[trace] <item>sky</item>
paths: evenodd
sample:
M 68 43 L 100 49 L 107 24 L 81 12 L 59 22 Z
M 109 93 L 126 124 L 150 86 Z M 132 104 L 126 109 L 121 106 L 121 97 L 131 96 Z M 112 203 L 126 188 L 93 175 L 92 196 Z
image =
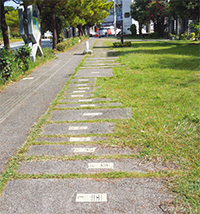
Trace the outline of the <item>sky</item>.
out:
M 11 6 L 15 8 L 19 5 L 16 4 L 12 1 L 6 1 L 4 5 L 7 6 Z

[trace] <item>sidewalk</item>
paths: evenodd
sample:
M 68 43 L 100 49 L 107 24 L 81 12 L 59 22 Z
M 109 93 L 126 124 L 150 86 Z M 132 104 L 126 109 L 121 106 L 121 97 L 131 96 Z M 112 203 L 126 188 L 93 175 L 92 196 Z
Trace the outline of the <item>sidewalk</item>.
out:
M 80 55 L 85 48 L 85 41 L 66 53 L 62 53 L 57 55 L 58 58 L 48 63 L 37 69 L 31 74 L 26 78 L 6 88 L 0 95 L 0 172 L 2 172 L 9 158 L 13 157 L 16 152 L 24 143 L 29 133 L 30 129 L 33 125 L 47 110 L 59 91 L 62 89 L 67 80 L 69 80 L 75 69 L 81 61 L 85 55 Z M 91 47 L 96 39 L 90 39 L 90 45 Z
M 121 103 L 114 102 L 109 98 L 99 98 L 95 96 L 96 84 L 97 78 L 106 77 L 111 77 L 114 75 L 112 67 L 121 65 L 115 63 L 116 57 L 111 56 L 112 51 L 104 47 L 104 40 L 97 40 L 94 50 L 94 54 L 88 56 L 63 93 L 58 99 L 55 107 L 49 113 L 48 119 L 44 123 L 34 139 L 25 145 L 23 153 L 19 162 L 19 166 L 16 170 L 15 179 L 9 181 L 0 197 L 0 214 L 27 214 L 86 214 L 90 213 L 99 214 L 120 214 L 122 213 L 133 214 L 139 213 L 144 214 L 163 214 L 168 212 L 167 204 L 173 199 L 165 190 L 160 179 L 151 178 L 148 173 L 154 173 L 169 169 L 159 163 L 153 163 L 134 158 L 135 150 L 128 147 L 123 147 L 113 144 L 106 144 L 106 140 L 115 130 L 116 121 L 128 120 L 135 116 L 130 107 L 120 105 Z M 66 74 L 66 67 L 64 64 L 63 69 Z

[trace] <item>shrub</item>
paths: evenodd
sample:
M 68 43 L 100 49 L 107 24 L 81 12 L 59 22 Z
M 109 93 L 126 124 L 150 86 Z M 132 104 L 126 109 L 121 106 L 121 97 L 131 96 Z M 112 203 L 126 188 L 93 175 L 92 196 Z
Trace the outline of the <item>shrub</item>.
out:
M 29 47 L 27 46 L 29 45 L 24 45 L 24 46 L 17 49 L 15 56 L 15 60 L 19 63 L 20 67 L 23 70 L 21 71 L 25 71 L 28 70 L 29 66 L 30 56 L 31 52 L 31 48 Z
M 131 47 L 132 45 L 130 41 L 126 41 L 128 42 L 124 42 L 123 44 L 120 42 L 114 42 L 113 45 L 115 47 Z
M 195 37 L 195 33 L 191 33 L 190 36 L 191 39 L 193 40 Z
M 137 33 L 136 25 L 134 24 L 133 23 L 130 27 L 130 30 L 133 36 L 135 36 Z
M 63 41 L 62 43 L 57 44 L 57 49 L 58 51 L 62 51 L 63 53 L 64 49 L 65 51 L 66 45 Z
M 75 45 L 78 44 L 79 40 L 82 40 L 86 37 L 84 36 L 82 37 L 68 38 L 68 39 L 58 44 L 57 45 L 57 49 L 58 51 L 62 51 L 62 52 Z
M 13 51 L 7 50 L 3 48 L 1 49 L 0 50 L 0 78 L 2 83 L 4 83 L 11 77 L 13 70 L 13 65 L 15 61 L 15 55 Z
M 194 26 L 194 27 L 196 35 L 198 38 L 200 35 L 200 23 Z

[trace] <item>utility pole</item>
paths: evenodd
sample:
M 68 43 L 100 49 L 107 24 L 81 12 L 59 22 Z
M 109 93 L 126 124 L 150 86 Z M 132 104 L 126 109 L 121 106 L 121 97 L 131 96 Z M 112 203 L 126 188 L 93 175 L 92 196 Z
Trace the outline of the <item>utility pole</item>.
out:
M 114 4 L 114 26 L 115 36 L 116 38 L 116 2 L 115 1 L 117 0 L 113 0 Z

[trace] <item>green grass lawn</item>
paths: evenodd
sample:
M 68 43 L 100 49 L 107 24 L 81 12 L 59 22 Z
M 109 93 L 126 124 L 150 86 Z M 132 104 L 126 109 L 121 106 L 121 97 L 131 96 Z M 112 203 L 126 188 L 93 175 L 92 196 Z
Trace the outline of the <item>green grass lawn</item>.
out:
M 152 42 L 133 42 L 131 48 L 116 48 L 117 53 L 110 52 L 110 56 L 115 55 L 119 56 L 118 61 L 126 66 L 113 69 L 115 74 L 112 78 L 104 78 L 98 79 L 98 85 L 103 86 L 95 93 L 101 97 L 109 97 L 114 100 L 121 102 L 127 107 L 131 107 L 133 115 L 131 120 L 116 123 L 116 131 L 114 136 L 110 141 L 135 148 L 139 151 L 139 157 L 155 161 L 162 161 L 168 164 L 176 165 L 181 170 L 177 175 L 167 179 L 167 186 L 175 193 L 179 207 L 184 213 L 199 213 L 200 189 L 200 156 L 199 133 L 199 126 L 200 118 L 199 113 L 200 99 L 199 83 L 200 57 L 200 45 L 190 45 L 187 41 L 164 41 L 158 42 L 154 41 Z M 112 43 L 106 43 L 107 46 L 112 46 Z

